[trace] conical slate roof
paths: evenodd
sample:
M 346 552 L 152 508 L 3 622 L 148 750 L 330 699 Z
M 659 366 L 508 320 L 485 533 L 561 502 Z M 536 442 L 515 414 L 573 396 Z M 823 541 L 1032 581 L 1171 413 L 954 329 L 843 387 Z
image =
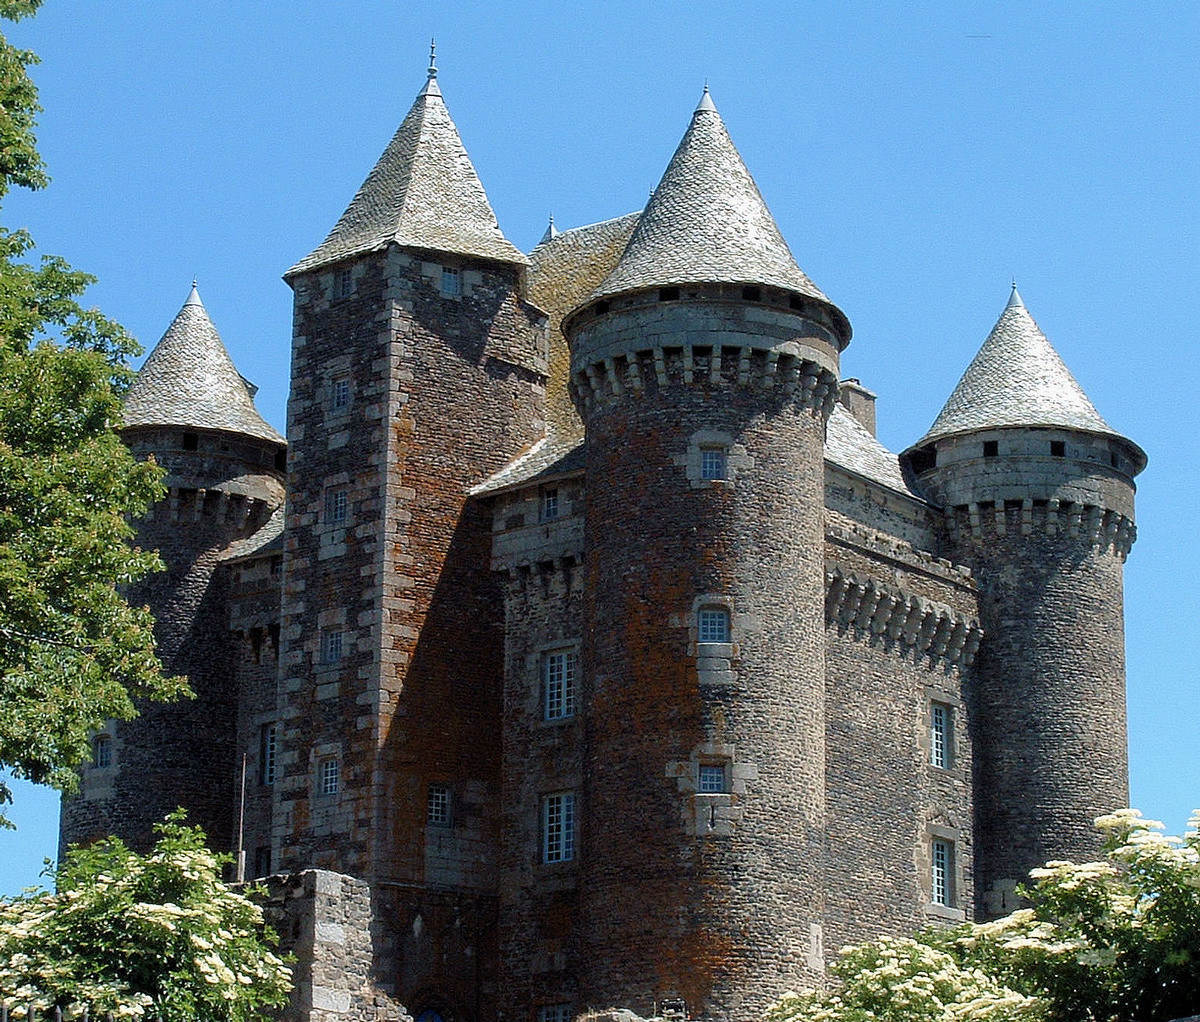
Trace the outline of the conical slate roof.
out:
M 1032 317 L 1014 286 L 1005 309 L 928 432 L 913 447 L 920 447 L 943 437 L 989 428 L 1011 426 L 1063 427 L 1124 439 L 1105 422 Z
M 284 278 L 393 244 L 429 249 L 523 265 L 529 260 L 504 237 L 479 179 L 444 102 L 432 63 L 427 82 L 386 149 L 324 242 L 287 272 Z
M 254 405 L 249 385 L 238 373 L 193 284 L 187 300 L 140 370 L 126 397 L 124 412 L 124 426 L 175 426 L 227 431 L 282 444 L 285 439 L 261 417 Z
M 816 299 L 831 308 L 850 334 L 845 318 L 798 266 L 732 140 L 706 89 L 689 126 L 643 214 L 618 265 L 590 297 L 594 300 L 629 291 L 675 285 L 707 283 L 740 283 L 773 286 Z

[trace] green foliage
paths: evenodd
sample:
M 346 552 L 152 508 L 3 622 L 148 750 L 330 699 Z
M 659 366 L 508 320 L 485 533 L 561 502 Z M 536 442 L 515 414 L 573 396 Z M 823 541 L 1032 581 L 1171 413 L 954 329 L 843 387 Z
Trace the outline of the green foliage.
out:
M 0 229 L 0 765 L 21 777 L 71 790 L 77 780 L 74 771 L 89 756 L 89 733 L 109 719 L 134 716 L 134 697 L 175 698 L 187 693 L 183 679 L 164 678 L 155 651 L 149 612 L 128 606 L 119 588 L 162 566 L 156 556 L 134 549 L 129 521 L 163 495 L 156 466 L 135 461 L 113 431 L 120 420 L 121 398 L 132 378 L 126 360 L 140 349 L 121 327 L 78 302 L 92 278 L 53 256 L 26 262 L 34 243 L 25 232 Z M 38 188 L 47 182 L 32 131 L 39 106 L 27 69 L 35 57 L 0 38 L 0 197 L 13 185 Z M 34 13 L 41 0 L 0 0 L 0 17 L 15 19 Z M 0 806 L 10 798 L 0 783 Z
M 261 909 L 246 895 L 221 882 L 221 866 L 228 858 L 208 851 L 202 830 L 184 825 L 179 812 L 157 827 L 160 838 L 152 852 L 141 857 L 113 838 L 87 848 L 73 847 L 57 874 L 57 894 L 35 891 L 0 905 L 0 1002 L 47 1012 L 57 1006 L 76 1016 L 86 1005 L 94 1016 L 102 1012 L 174 1022 L 250 1022 L 265 1008 L 283 1006 L 292 983 L 286 961 L 272 951 L 276 935 L 263 925 Z
M 1030 905 L 996 921 L 919 934 L 915 940 L 885 940 L 844 950 L 833 971 L 843 986 L 831 994 L 788 995 L 768 1013 L 773 1022 L 864 1022 L 868 1019 L 902 1022 L 949 1022 L 962 1019 L 1041 1020 L 1048 1022 L 1168 1022 L 1200 1010 L 1200 813 L 1183 839 L 1162 836 L 1162 825 L 1142 818 L 1136 810 L 1123 810 L 1095 821 L 1104 838 L 1104 860 L 1088 863 L 1053 862 L 1031 872 L 1032 884 L 1021 891 Z

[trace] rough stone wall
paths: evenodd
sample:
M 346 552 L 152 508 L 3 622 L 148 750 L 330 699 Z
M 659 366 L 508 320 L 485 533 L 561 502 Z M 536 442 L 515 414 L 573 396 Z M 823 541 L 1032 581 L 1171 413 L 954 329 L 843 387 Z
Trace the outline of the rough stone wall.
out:
M 785 990 L 820 979 L 825 826 L 823 571 L 823 443 L 835 376 L 806 355 L 837 361 L 827 338 L 798 316 L 750 305 L 700 306 L 684 302 L 647 307 L 654 347 L 642 352 L 637 311 L 621 310 L 572 336 L 577 385 L 588 437 L 584 670 L 585 749 L 581 834 L 581 996 L 584 1004 L 618 1003 L 648 1016 L 657 1002 L 681 997 L 694 1017 L 752 1017 Z M 725 608 L 732 627 L 727 642 L 699 643 L 696 625 L 700 608 Z M 714 481 L 700 478 L 701 446 L 713 442 L 728 451 L 728 478 Z M 723 792 L 699 792 L 702 765 L 724 769 Z M 712 348 L 699 347 L 717 326 Z
M 220 433 L 192 433 L 195 449 L 186 449 L 183 430 L 143 429 L 128 431 L 126 440 L 140 458 L 152 454 L 166 470 L 169 496 L 138 523 L 138 544 L 159 551 L 167 567 L 130 588 L 129 601 L 148 604 L 155 614 L 158 651 L 167 672 L 186 675 L 197 698 L 170 704 L 142 702 L 137 719 L 107 725 L 113 737 L 113 762 L 108 768 L 84 768 L 80 795 L 63 800 L 61 843 L 85 842 L 116 833 L 140 851 L 154 843 L 153 825 L 180 805 L 188 811 L 190 821 L 203 827 L 215 849 L 229 851 L 235 841 L 236 801 L 232 797 L 237 758 L 235 657 L 229 632 L 227 610 L 229 578 L 221 560 L 232 543 L 256 531 L 282 498 L 282 483 L 274 468 L 275 446 Z
M 832 528 L 826 545 L 827 601 L 827 790 L 828 848 L 826 890 L 826 943 L 831 953 L 843 945 L 971 917 L 973 905 L 972 751 L 963 687 L 974 644 L 922 642 L 923 631 L 931 639 L 938 633 L 926 623 L 938 619 L 974 622 L 978 613 L 973 580 L 963 571 L 861 529 Z M 933 838 L 952 841 L 954 850 L 952 906 L 932 903 L 930 846 Z M 941 704 L 950 724 L 949 758 L 944 768 L 931 763 L 931 705 Z M 857 590 L 845 584 L 848 579 L 860 584 Z
M 580 479 L 549 482 L 557 495 L 556 517 L 546 520 L 539 507 L 544 488 L 535 486 L 498 499 L 495 510 L 496 548 L 504 558 L 505 645 L 505 675 L 503 731 L 502 835 L 500 865 L 500 951 L 504 974 L 498 1018 L 524 1022 L 543 1005 L 578 1004 L 578 859 L 548 865 L 539 862 L 540 800 L 547 793 L 581 789 L 583 762 L 581 702 L 572 713 L 547 719 L 544 686 L 545 659 L 550 655 L 578 656 L 583 632 L 582 612 L 583 568 L 581 564 L 584 497 Z M 576 658 L 576 700 L 582 682 Z

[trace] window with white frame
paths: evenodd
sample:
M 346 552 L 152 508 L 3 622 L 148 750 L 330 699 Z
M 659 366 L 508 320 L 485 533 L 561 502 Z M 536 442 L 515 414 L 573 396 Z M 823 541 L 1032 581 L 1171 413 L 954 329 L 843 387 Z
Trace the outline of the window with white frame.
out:
M 266 724 L 261 726 L 260 737 L 259 777 L 261 785 L 273 785 L 276 773 L 277 726 L 273 724 Z
M 578 653 L 573 649 L 549 651 L 542 655 L 543 719 L 548 720 L 566 719 L 575 715 L 577 708 L 577 677 Z
M 702 480 L 723 480 L 727 478 L 727 452 L 725 447 L 714 445 L 705 445 L 700 448 L 700 474 Z
M 952 841 L 935 837 L 931 843 L 931 899 L 934 904 L 950 907 L 954 906 L 954 846 Z
M 344 654 L 345 644 L 343 631 L 336 629 L 331 629 L 322 633 L 321 657 L 323 663 L 330 664 L 339 662 Z
M 335 271 L 334 278 L 334 294 L 336 298 L 342 298 L 350 296 L 354 293 L 354 281 L 352 271 L 348 266 Z
M 330 387 L 330 408 L 335 411 L 346 409 L 350 405 L 351 385 L 348 377 L 340 377 L 332 381 Z
M 346 522 L 348 515 L 348 494 L 344 488 L 326 490 L 325 499 L 325 521 L 329 524 L 340 524 Z
M 930 761 L 933 766 L 948 770 L 953 764 L 953 752 L 952 711 L 949 705 L 933 701 L 930 707 Z
M 462 290 L 460 269 L 443 265 L 441 273 L 441 290 L 443 294 L 450 295 L 460 295 Z
M 571 1022 L 571 1005 L 566 1003 L 561 1004 L 545 1005 L 539 1008 L 537 1016 L 537 1022 Z
M 451 821 L 451 795 L 450 788 L 443 784 L 429 784 L 427 791 L 427 812 L 426 817 L 427 823 L 437 826 L 448 826 Z
M 547 521 L 557 519 L 560 513 L 559 490 L 555 487 L 546 487 L 541 490 L 539 505 L 539 521 Z
M 322 758 L 318 763 L 318 794 L 325 796 L 337 794 L 340 786 L 340 766 L 337 757 Z
M 699 766 L 697 791 L 703 794 L 718 794 L 727 792 L 726 768 L 724 764 L 701 763 Z
M 113 745 L 111 736 L 104 734 L 94 736 L 92 747 L 93 757 L 92 764 L 93 768 L 106 768 L 113 765 Z
M 730 615 L 728 609 L 721 607 L 703 607 L 698 610 L 697 621 L 697 640 L 701 643 L 728 643 L 730 639 Z
M 565 862 L 573 859 L 575 851 L 575 792 L 561 792 L 544 796 L 542 802 L 542 824 L 541 831 L 542 861 L 546 863 Z

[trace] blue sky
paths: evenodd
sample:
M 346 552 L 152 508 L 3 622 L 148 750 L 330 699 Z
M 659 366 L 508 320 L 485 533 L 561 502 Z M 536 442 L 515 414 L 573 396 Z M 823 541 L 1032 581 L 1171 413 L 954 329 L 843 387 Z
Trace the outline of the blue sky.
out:
M 1200 797 L 1200 760 L 1197 756 L 1200 533 L 1196 528 L 1196 282 L 1200 277 L 1196 103 L 1200 7 L 1160 3 L 780 2 L 472 2 L 280 0 L 49 0 L 41 14 L 6 33 L 42 55 L 40 143 L 53 179 L 47 191 L 7 197 L 0 222 L 29 228 L 41 247 L 100 277 L 89 298 L 152 347 L 185 299 L 193 277 L 237 365 L 259 388 L 259 409 L 284 428 L 292 300 L 280 274 L 325 237 L 423 85 L 430 36 L 437 35 L 441 88 L 507 236 L 528 252 L 552 215 L 563 228 L 639 209 L 664 169 L 705 83 L 801 266 L 848 316 L 856 333 L 841 367 L 879 394 L 879 437 L 897 451 L 924 433 L 1002 309 L 1015 276 L 1027 305 L 1103 415 L 1150 454 L 1138 493 L 1138 535 L 1126 576 L 1132 802 L 1179 833 Z M 55 854 L 56 800 L 22 786 L 12 813 L 21 830 L 0 833 L 0 894 L 35 881 L 43 856 Z

